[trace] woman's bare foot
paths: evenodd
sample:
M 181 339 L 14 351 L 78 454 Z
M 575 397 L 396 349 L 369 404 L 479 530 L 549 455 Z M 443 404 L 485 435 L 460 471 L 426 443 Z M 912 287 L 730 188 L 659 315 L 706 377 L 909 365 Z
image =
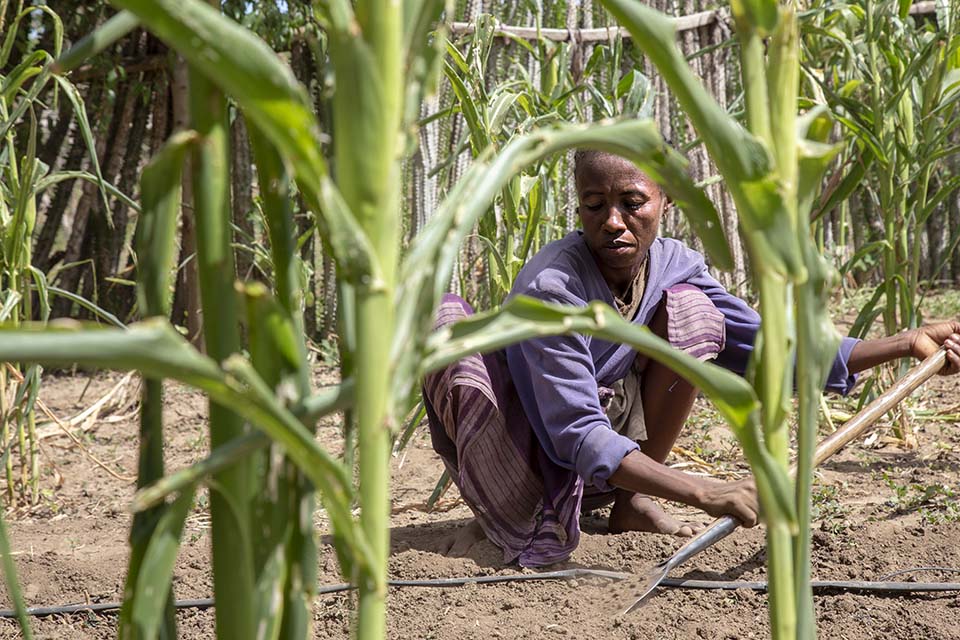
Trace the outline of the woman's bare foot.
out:
M 618 491 L 609 519 L 609 532 L 614 533 L 620 533 L 628 531 L 639 531 L 674 535 L 678 537 L 691 537 L 703 529 L 700 525 L 682 522 L 665 513 L 659 505 L 647 495 Z
M 466 557 L 474 546 L 487 538 L 476 519 L 469 522 L 443 541 L 443 554 L 452 557 Z

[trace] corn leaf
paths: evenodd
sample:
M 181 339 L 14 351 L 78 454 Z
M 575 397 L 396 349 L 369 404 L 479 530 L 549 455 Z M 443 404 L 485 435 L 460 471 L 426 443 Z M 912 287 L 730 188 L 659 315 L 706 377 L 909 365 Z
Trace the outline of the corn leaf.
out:
M 759 139 L 744 129 L 717 103 L 690 68 L 676 44 L 675 21 L 655 10 L 633 0 L 604 0 L 604 5 L 633 36 L 635 42 L 652 61 L 690 119 L 723 177 L 737 206 L 738 214 L 745 233 L 751 235 L 750 244 L 754 258 L 773 270 L 801 281 L 805 277 L 799 245 L 793 233 L 787 209 L 768 150 Z M 778 24 L 770 17 L 778 12 L 777 4 L 771 0 L 751 0 L 740 4 L 750 15 L 751 22 L 762 31 Z
M 146 315 L 161 315 L 165 317 L 169 314 L 171 287 L 176 261 L 177 224 L 180 205 L 182 170 L 186 154 L 199 137 L 194 131 L 183 131 L 174 135 L 144 169 L 141 176 L 141 198 L 143 202 L 143 211 L 137 226 L 136 246 L 138 254 L 144 257 L 138 264 L 139 291 L 141 312 Z
M 186 491 L 165 509 L 155 528 L 145 551 L 132 597 L 125 597 L 124 607 L 131 606 L 131 623 L 136 631 L 128 630 L 129 636 L 121 631 L 123 636 L 147 640 L 153 640 L 158 637 L 160 626 L 166 611 L 166 605 L 175 563 L 185 520 L 193 504 L 193 491 Z
M 107 322 L 116 327 L 123 329 L 127 326 L 118 318 L 113 314 L 80 295 L 48 284 L 47 288 L 47 292 L 71 301 L 90 312 L 95 316 L 103 319 Z
M 106 185 L 102 173 L 94 139 L 83 100 L 77 88 L 68 80 L 61 76 L 54 76 L 55 81 L 60 85 L 73 107 L 75 116 L 82 136 L 86 144 L 87 148 L 101 194 L 105 212 L 110 211 Z M 107 215 L 106 220 L 109 228 L 113 229 L 113 221 L 112 216 Z
M 339 274 L 353 282 L 376 283 L 378 270 L 376 258 L 366 236 L 327 173 L 327 168 L 321 152 L 321 137 L 305 91 L 297 82 L 292 72 L 263 41 L 213 8 L 198 0 L 117 0 L 114 4 L 135 14 L 143 25 L 183 56 L 191 66 L 233 98 L 247 117 L 276 148 L 291 167 L 308 205 L 318 216 L 318 221 L 336 260 Z M 244 56 L 237 56 L 236 51 L 244 51 Z
M 77 323 L 71 323 L 72 327 L 0 329 L 0 362 L 33 362 L 64 365 L 78 363 L 87 366 L 123 370 L 137 370 L 154 379 L 175 379 L 206 392 L 216 403 L 227 406 L 284 446 L 289 456 L 322 493 L 332 521 L 348 540 L 361 560 L 369 557 L 364 540 L 355 529 L 349 509 L 351 500 L 350 481 L 345 469 L 316 443 L 312 435 L 290 411 L 283 407 L 247 362 L 239 356 L 228 358 L 222 369 L 212 360 L 196 351 L 166 322 L 156 318 L 132 325 L 125 331 L 110 329 L 77 330 Z
M 139 21 L 132 13 L 125 11 L 121 11 L 113 16 L 97 29 L 81 39 L 62 55 L 56 55 L 53 72 L 57 74 L 64 74 L 74 69 L 84 61 L 92 57 L 106 49 L 129 33 L 138 26 Z
M 270 440 L 262 432 L 253 432 L 214 449 L 206 458 L 190 466 L 162 478 L 153 484 L 140 490 L 135 494 L 131 504 L 131 510 L 136 513 L 147 509 L 159 503 L 169 495 L 175 493 L 204 480 L 208 477 L 233 464 L 247 455 L 269 444 Z M 307 424 L 311 424 L 321 417 L 335 411 L 344 410 L 354 402 L 354 385 L 352 380 L 347 380 L 339 385 L 320 390 L 292 409 L 293 414 Z
M 674 20 L 643 4 L 632 0 L 604 0 L 603 4 L 632 35 L 634 43 L 642 49 L 656 67 L 701 136 L 712 158 L 726 179 L 752 181 L 766 178 L 771 168 L 769 156 L 761 143 L 734 121 L 706 90 L 687 64 L 683 55 L 676 46 L 676 30 Z
M 730 268 L 732 260 L 717 212 L 707 196 L 687 174 L 685 160 L 663 142 L 652 121 L 622 121 L 589 126 L 567 125 L 542 130 L 515 138 L 496 157 L 490 149 L 473 163 L 467 173 L 453 189 L 428 224 L 415 239 L 401 268 L 398 290 L 398 326 L 393 353 L 397 359 L 415 336 L 427 333 L 432 312 L 447 286 L 462 242 L 499 192 L 525 167 L 551 154 L 579 147 L 599 149 L 627 157 L 663 186 L 674 202 L 682 208 L 691 224 L 698 233 L 715 265 L 721 268 Z M 409 384 L 413 378 L 402 372 L 396 378 L 402 384 Z M 415 365 L 409 359 L 401 368 L 409 369 Z M 406 397 L 406 390 L 398 390 L 398 397 Z
M 100 185 L 111 195 L 122 201 L 124 205 L 139 213 L 141 210 L 141 205 L 121 191 L 116 186 L 105 180 L 101 181 L 94 175 L 85 171 L 56 171 L 45 176 L 34 183 L 34 193 L 38 195 L 48 188 L 63 181 L 75 179 L 80 179 Z
M 50 314 L 50 293 L 48 283 L 45 274 L 33 265 L 29 265 L 27 269 L 34 283 L 33 288 L 37 291 L 40 308 L 40 314 L 39 318 L 41 322 L 47 322 Z M 4 320 L 0 317 L 0 323 Z
M 407 86 L 405 98 L 404 119 L 404 126 L 411 138 L 420 116 L 420 106 L 426 96 L 433 93 L 442 64 L 446 31 L 444 23 L 439 20 L 444 11 L 450 14 L 451 4 L 450 0 L 416 0 L 404 3 L 404 49 L 407 68 L 406 74 Z
M 20 11 L 9 24 L 4 26 L 6 32 L 0 54 L 0 67 L 6 66 L 16 38 L 20 23 L 26 16 L 31 16 L 31 28 L 34 28 L 31 14 L 39 11 L 48 16 L 53 23 L 53 28 L 54 57 L 60 56 L 63 40 L 63 24 L 61 18 L 50 6 L 35 3 Z
M 672 347 L 668 342 L 653 334 L 648 328 L 625 321 L 609 306 L 597 302 L 581 307 L 548 304 L 525 296 L 517 296 L 508 301 L 500 310 L 476 315 L 435 332 L 428 338 L 428 351 L 422 363 L 421 374 L 435 370 L 470 354 L 493 351 L 514 343 L 535 337 L 577 333 L 631 346 L 635 350 L 667 366 L 704 392 L 728 421 L 738 429 L 744 428 L 758 405 L 754 391 L 744 379 L 714 364 L 701 361 Z

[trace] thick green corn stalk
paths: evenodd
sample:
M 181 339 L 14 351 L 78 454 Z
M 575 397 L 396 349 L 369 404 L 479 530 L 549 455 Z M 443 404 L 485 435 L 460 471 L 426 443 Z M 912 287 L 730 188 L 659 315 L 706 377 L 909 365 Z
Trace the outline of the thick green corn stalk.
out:
M 219 362 L 240 350 L 239 317 L 233 284 L 235 278 L 229 193 L 229 175 L 228 132 L 226 102 L 220 90 L 203 74 L 191 68 L 190 81 L 190 108 L 193 125 L 200 137 L 192 158 L 194 206 L 197 234 L 197 259 L 205 346 L 210 357 Z M 215 597 L 221 604 L 216 611 L 217 635 L 242 640 L 254 638 L 254 575 L 250 545 L 252 517 L 251 508 L 256 495 L 253 461 L 248 459 L 216 474 L 210 500 Z M 243 420 L 229 408 L 211 401 L 209 411 L 211 449 L 216 449 L 243 435 L 246 431 Z
M 191 132 L 183 132 L 172 138 L 141 175 L 141 195 L 144 205 L 137 232 L 137 249 L 139 256 L 139 305 L 143 316 L 168 318 L 170 311 L 170 295 L 172 275 L 176 262 L 175 250 L 177 221 L 180 210 L 181 182 L 181 169 L 185 155 L 197 136 Z M 176 639 L 176 624 L 172 589 L 161 590 L 153 599 L 162 598 L 164 602 L 152 608 L 163 612 L 159 615 L 136 616 L 138 584 L 159 581 L 158 576 L 141 573 L 145 558 L 160 521 L 169 510 L 168 505 L 161 505 L 135 514 L 130 534 L 131 552 L 124 595 L 118 626 L 118 636 L 129 640 L 154 637 Z M 163 380 L 144 379 L 140 415 L 140 434 L 137 486 L 141 489 L 159 480 L 164 474 L 163 441 Z M 155 620 L 160 628 L 150 623 Z
M 376 256 L 379 282 L 359 286 L 356 291 L 356 351 L 353 355 L 358 396 L 363 399 L 356 411 L 358 441 L 360 524 L 373 552 L 373 562 L 367 571 L 355 576 L 358 588 L 357 638 L 369 640 L 385 636 L 386 569 L 389 546 L 389 464 L 393 404 L 390 398 L 390 368 L 383 363 L 390 352 L 394 331 L 394 287 L 400 236 L 400 129 L 403 113 L 404 82 L 403 63 L 403 4 L 381 0 L 361 0 L 349 26 L 341 15 L 332 14 L 331 55 L 339 81 L 333 101 L 334 125 L 334 149 L 338 170 L 338 186 L 346 204 L 359 223 Z
M 297 230 L 293 219 L 291 179 L 284 167 L 282 158 L 255 127 L 249 127 L 271 249 L 276 302 L 267 298 L 253 286 L 248 287 L 246 297 L 252 361 L 264 381 L 278 391 L 285 386 L 296 390 L 289 402 L 298 404 L 310 395 L 310 379 L 302 319 L 302 294 L 299 277 L 299 258 L 296 251 Z M 262 603 L 257 622 L 259 629 L 277 623 L 282 638 L 305 638 L 309 632 L 312 600 L 316 593 L 316 547 L 313 535 L 312 514 L 314 510 L 313 487 L 288 457 L 269 456 L 264 462 L 266 476 L 261 485 L 268 487 L 276 486 L 286 493 L 285 499 L 271 502 L 268 495 L 262 495 L 257 505 L 266 515 L 258 520 L 268 522 L 275 531 L 286 529 L 284 544 L 274 547 L 260 542 L 260 562 L 272 568 L 272 563 L 283 563 L 284 571 L 266 571 L 258 567 L 258 599 Z M 264 605 L 268 602 L 282 602 L 282 617 Z M 311 430 L 313 425 L 306 421 L 303 425 Z

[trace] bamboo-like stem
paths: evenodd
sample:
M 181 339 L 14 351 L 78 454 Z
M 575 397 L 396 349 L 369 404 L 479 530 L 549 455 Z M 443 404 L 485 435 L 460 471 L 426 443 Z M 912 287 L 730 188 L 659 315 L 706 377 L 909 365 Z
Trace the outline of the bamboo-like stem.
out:
M 389 546 L 389 461 L 391 442 L 390 368 L 386 364 L 394 332 L 394 284 L 400 231 L 399 148 L 403 91 L 402 8 L 400 3 L 387 0 L 361 0 L 357 5 L 357 18 L 364 39 L 377 63 L 377 68 L 364 67 L 363 72 L 370 75 L 354 80 L 364 87 L 377 86 L 382 98 L 381 109 L 373 114 L 373 121 L 362 123 L 372 136 L 368 147 L 342 135 L 345 131 L 338 126 L 334 136 L 339 182 L 345 198 L 368 237 L 379 261 L 382 286 L 362 287 L 356 291 L 356 360 L 357 397 L 361 399 L 356 412 L 359 453 L 359 477 L 360 523 L 370 545 L 375 559 L 367 575 L 359 576 L 357 635 L 361 640 L 372 640 L 384 637 L 387 561 Z M 334 122 L 343 124 L 345 118 L 355 118 L 355 104 L 334 98 Z
M 885 329 L 888 335 L 893 335 L 898 328 L 897 311 L 898 290 L 895 277 L 896 269 L 896 248 L 895 243 L 897 219 L 893 201 L 894 187 L 894 165 L 896 150 L 889 143 L 889 127 L 884 111 L 884 103 L 881 95 L 880 56 L 877 41 L 877 27 L 875 17 L 875 0 L 865 0 L 866 24 L 865 40 L 868 44 L 868 60 L 871 78 L 871 108 L 873 112 L 874 133 L 888 155 L 879 176 L 879 200 L 883 218 L 884 236 L 888 242 L 883 251 L 884 277 L 883 285 L 885 296 L 883 317 Z
M 255 365 L 266 382 L 274 388 L 289 381 L 296 390 L 294 401 L 299 402 L 310 394 L 309 372 L 302 318 L 302 292 L 300 288 L 296 247 L 296 229 L 292 209 L 291 183 L 280 156 L 263 138 L 255 127 L 248 127 L 251 145 L 255 158 L 270 245 L 274 276 L 274 287 L 280 312 L 292 327 L 297 353 L 296 365 L 291 371 L 292 363 L 283 364 L 272 345 L 266 345 L 268 351 L 264 353 L 264 338 L 258 337 L 266 327 L 255 327 L 255 318 L 250 318 L 251 348 Z M 313 489 L 289 458 L 278 461 L 267 460 L 267 486 L 284 485 L 285 500 L 280 504 L 264 505 L 268 510 L 282 513 L 289 532 L 286 542 L 286 582 L 279 585 L 283 590 L 283 611 L 280 630 L 281 637 L 296 638 L 306 637 L 309 633 L 311 614 L 310 604 L 316 593 L 316 548 L 313 537 L 312 515 L 314 508 Z M 258 580 L 262 585 L 265 581 L 262 575 Z
M 746 110 L 746 120 L 748 129 L 766 143 L 772 151 L 774 147 L 774 140 L 772 135 L 770 119 L 770 107 L 767 86 L 767 79 L 765 59 L 765 46 L 762 38 L 752 28 L 738 20 L 737 32 L 740 43 L 741 70 Z
M 784 207 L 775 215 L 786 216 L 795 224 L 797 209 L 796 97 L 798 88 L 798 37 L 795 16 L 789 9 L 782 9 L 778 26 L 770 45 L 770 58 L 768 63 L 764 42 L 752 24 L 742 17 L 736 19 L 741 48 L 741 68 L 748 128 L 754 135 L 765 141 L 775 160 L 776 174 Z M 776 468 L 770 470 L 772 474 L 786 475 L 789 462 L 789 433 L 787 428 L 792 372 L 789 314 L 791 309 L 791 286 L 786 277 L 760 256 L 755 256 L 751 263 L 760 296 L 761 326 L 756 345 L 754 385 L 761 400 L 762 444 Z M 771 634 L 776 640 L 795 640 L 797 631 L 797 594 L 795 582 L 795 546 L 791 523 L 782 509 L 771 509 L 770 487 L 767 482 L 758 482 L 758 491 L 766 512 L 767 556 Z M 754 238 L 748 235 L 747 243 L 751 250 Z
M 795 472 L 798 531 L 794 541 L 794 585 L 797 613 L 797 639 L 812 640 L 816 635 L 816 622 L 810 581 L 811 577 L 810 549 L 811 543 L 813 469 L 816 463 L 816 438 L 818 423 L 818 406 L 822 396 L 821 390 L 827 379 L 839 338 L 832 326 L 826 305 L 828 279 L 824 273 L 822 260 L 808 239 L 802 238 L 805 248 L 805 260 L 811 278 L 797 288 L 797 383 L 799 399 L 798 404 L 797 451 Z M 797 234 L 807 233 L 805 223 L 797 223 Z
M 203 333 L 208 355 L 219 362 L 241 349 L 236 302 L 233 292 L 234 271 L 228 173 L 229 164 L 227 115 L 224 97 L 204 75 L 190 70 L 190 109 L 194 127 L 201 137 L 191 161 L 197 245 L 197 261 L 203 317 Z M 215 598 L 222 604 L 216 608 L 217 636 L 245 640 L 253 638 L 254 582 L 251 551 L 248 545 L 252 502 L 256 494 L 252 459 L 248 458 L 215 474 L 210 499 Z M 210 446 L 212 451 L 247 432 L 242 420 L 228 408 L 211 401 L 209 410 Z M 216 0 L 211 0 L 212 6 L 220 6 Z
M 789 460 L 789 437 L 786 420 L 790 388 L 787 383 L 792 374 L 792 364 L 789 357 L 789 341 L 787 317 L 788 312 L 787 283 L 780 274 L 761 271 L 756 277 L 759 283 L 761 324 L 761 335 L 759 349 L 759 362 L 755 384 L 762 402 L 762 422 L 765 447 L 779 466 L 786 470 Z
M 162 380 L 143 379 L 140 411 L 139 452 L 137 488 L 142 489 L 164 476 L 162 429 L 163 401 Z M 164 510 L 165 505 L 159 505 L 135 514 L 129 537 L 131 550 L 122 606 L 118 623 L 118 637 L 124 640 L 133 640 L 141 637 L 139 630 L 133 623 L 134 591 L 149 541 Z M 168 589 L 160 633 L 162 637 L 176 638 L 176 622 L 172 589 Z
M 774 141 L 773 148 L 781 191 L 786 209 L 792 223 L 796 225 L 797 201 L 797 97 L 799 90 L 799 32 L 795 10 L 785 6 L 781 11 L 779 26 L 770 43 L 769 82 L 771 135 Z
M 357 637 L 363 640 L 382 639 L 385 629 L 386 563 L 389 545 L 389 482 L 390 431 L 385 423 L 389 385 L 389 368 L 383 365 L 384 355 L 390 352 L 392 332 L 384 331 L 385 326 L 392 328 L 394 317 L 392 289 L 389 294 L 361 294 L 358 301 L 357 322 L 359 341 L 357 359 L 357 394 L 362 399 L 358 408 L 359 474 L 361 514 L 361 525 L 369 541 L 377 562 L 371 569 L 371 575 L 362 576 L 359 586 L 359 599 Z
M 786 422 L 785 395 L 789 390 L 785 385 L 785 371 L 788 376 L 792 369 L 789 353 L 787 318 L 787 284 L 781 275 L 762 271 L 763 265 L 756 265 L 761 271 L 758 275 L 761 313 L 761 331 L 757 377 L 755 383 L 762 402 L 764 445 L 776 465 L 786 474 L 789 455 L 789 435 Z M 796 609 L 795 602 L 793 541 L 789 524 L 782 513 L 767 511 L 767 561 L 769 581 L 769 606 L 772 637 L 778 640 L 792 640 L 796 631 Z M 757 488 L 763 492 L 762 484 Z
M 910 184 L 913 161 L 910 152 L 904 152 L 898 144 L 895 156 L 898 160 L 897 183 L 902 187 L 898 190 L 897 209 L 899 223 L 895 243 L 898 276 L 905 276 L 905 291 L 900 294 L 900 324 L 896 330 L 916 327 L 916 292 L 912 284 L 912 268 L 909 264 L 909 236 L 911 228 L 918 238 L 922 235 L 921 230 L 916 223 L 917 209 L 910 210 L 909 203 L 910 190 L 905 186 Z M 898 105 L 898 132 L 902 137 L 902 148 L 909 150 L 914 148 L 916 139 L 914 120 L 913 100 L 910 91 L 904 91 Z M 900 374 L 905 370 L 908 360 L 901 360 Z M 920 256 L 918 252 L 913 262 L 919 270 Z M 906 434 L 898 434 L 902 437 Z
M 13 473 L 12 458 L 9 454 L 9 450 L 11 435 L 9 426 L 10 424 L 10 408 L 7 404 L 7 380 L 6 371 L 0 366 L 0 425 L 2 425 L 2 442 L 0 444 L 8 453 L 5 457 L 4 462 L 4 468 L 6 484 L 6 489 L 8 504 L 12 504 L 15 498 L 13 478 Z
M 796 599 L 794 585 L 794 565 L 793 538 L 789 528 L 785 522 L 767 522 L 768 605 L 770 614 L 771 636 L 775 640 L 795 640 L 797 631 L 797 620 Z

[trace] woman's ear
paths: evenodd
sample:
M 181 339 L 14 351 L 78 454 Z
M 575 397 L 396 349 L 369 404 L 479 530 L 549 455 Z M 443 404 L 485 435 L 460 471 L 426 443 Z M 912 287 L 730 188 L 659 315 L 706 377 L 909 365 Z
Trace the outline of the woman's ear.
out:
M 662 209 L 662 213 L 665 213 L 671 210 L 674 205 L 673 201 L 663 188 L 661 185 L 660 188 L 661 197 L 663 204 Z

